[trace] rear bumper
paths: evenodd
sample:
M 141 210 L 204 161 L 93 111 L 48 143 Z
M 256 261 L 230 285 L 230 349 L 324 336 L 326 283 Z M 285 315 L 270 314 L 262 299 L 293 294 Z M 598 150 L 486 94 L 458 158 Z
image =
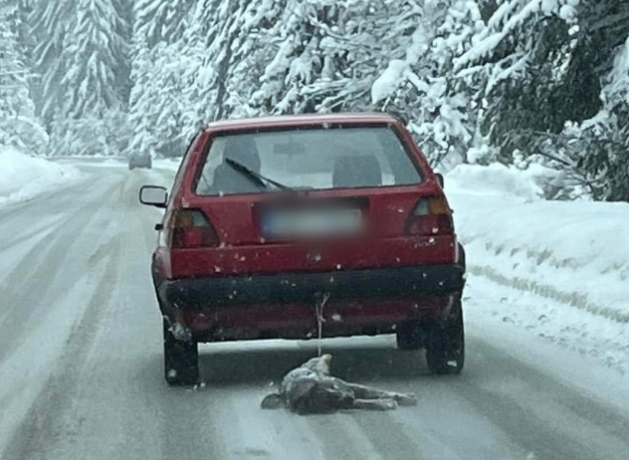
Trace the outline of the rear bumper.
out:
M 323 272 L 317 272 L 248 276 L 217 277 L 156 281 L 158 297 L 163 306 L 178 310 L 204 310 L 208 308 L 240 307 L 250 305 L 259 306 L 285 304 L 313 304 L 320 295 L 328 293 L 331 301 L 337 302 L 346 299 L 391 299 L 433 297 L 447 296 L 462 291 L 464 284 L 464 269 L 457 265 L 435 265 L 428 266 Z
M 307 339 L 317 336 L 316 303 L 325 293 L 330 295 L 322 312 L 325 322 L 323 333 L 324 337 L 337 337 L 357 335 L 375 335 L 395 332 L 397 325 L 407 322 L 424 323 L 445 319 L 455 301 L 460 298 L 464 285 L 464 268 L 457 265 L 426 266 L 329 272 L 214 278 L 204 278 L 162 281 L 155 280 L 162 313 L 173 322 L 181 324 L 195 339 L 202 342 L 280 338 L 291 339 Z

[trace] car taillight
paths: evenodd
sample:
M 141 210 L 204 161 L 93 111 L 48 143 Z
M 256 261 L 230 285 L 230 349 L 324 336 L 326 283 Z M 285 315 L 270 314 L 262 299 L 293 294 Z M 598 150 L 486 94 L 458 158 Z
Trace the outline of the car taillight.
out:
M 218 246 L 218 238 L 214 229 L 204 214 L 199 210 L 194 210 L 185 209 L 175 211 L 171 220 L 171 247 L 175 249 L 191 248 L 212 247 Z
M 451 211 L 445 197 L 425 197 L 419 200 L 409 218 L 407 222 L 406 234 L 416 236 L 427 236 L 449 234 L 453 233 L 453 223 Z

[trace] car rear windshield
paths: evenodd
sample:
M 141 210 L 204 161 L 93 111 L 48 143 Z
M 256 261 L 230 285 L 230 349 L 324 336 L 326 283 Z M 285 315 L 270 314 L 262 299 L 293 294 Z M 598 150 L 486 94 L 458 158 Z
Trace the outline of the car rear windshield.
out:
M 422 176 L 394 131 L 387 127 L 347 127 L 325 128 L 314 128 L 222 135 L 214 139 L 202 168 L 196 191 L 197 195 L 221 195 L 228 194 L 261 193 L 280 189 L 284 186 L 292 189 L 305 190 L 413 185 L 422 182 Z

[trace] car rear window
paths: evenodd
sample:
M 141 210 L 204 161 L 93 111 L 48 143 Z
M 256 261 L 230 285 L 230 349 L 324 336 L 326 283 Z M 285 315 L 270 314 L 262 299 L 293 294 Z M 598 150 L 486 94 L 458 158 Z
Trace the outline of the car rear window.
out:
M 325 128 L 314 128 L 222 135 L 214 139 L 202 168 L 195 192 L 199 195 L 215 195 L 269 192 L 281 188 L 272 181 L 289 188 L 322 190 L 329 189 L 410 185 L 422 183 L 422 176 L 394 131 L 387 127 L 347 127 Z M 230 159 L 262 176 L 262 180 L 255 180 L 237 169 L 225 159 Z

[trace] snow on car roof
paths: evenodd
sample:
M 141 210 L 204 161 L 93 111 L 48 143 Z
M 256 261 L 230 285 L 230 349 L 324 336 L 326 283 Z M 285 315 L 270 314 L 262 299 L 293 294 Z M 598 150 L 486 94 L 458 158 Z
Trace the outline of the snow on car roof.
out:
M 206 130 L 210 131 L 214 130 L 250 128 L 280 126 L 287 126 L 306 125 L 324 123 L 336 124 L 341 123 L 393 123 L 397 122 L 396 118 L 386 113 L 342 113 L 338 114 L 319 114 L 297 115 L 287 115 L 237 119 L 222 120 L 211 123 L 206 126 Z

